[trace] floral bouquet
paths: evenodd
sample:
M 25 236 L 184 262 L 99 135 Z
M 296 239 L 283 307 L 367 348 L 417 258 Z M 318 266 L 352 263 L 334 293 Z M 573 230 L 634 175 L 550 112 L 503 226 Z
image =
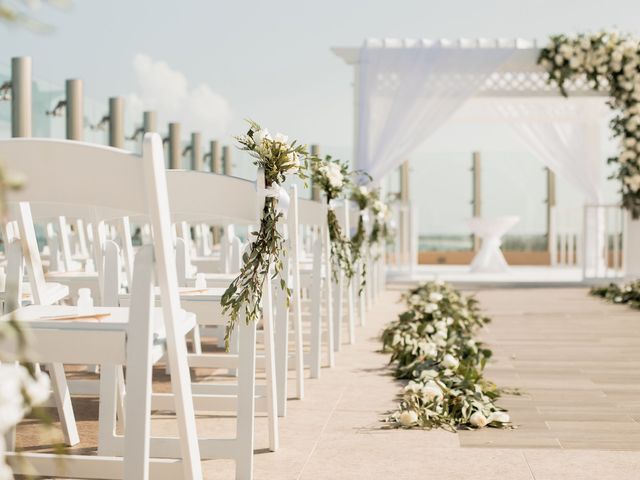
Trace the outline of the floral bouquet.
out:
M 491 351 L 473 337 L 478 329 L 490 320 L 481 314 L 474 299 L 466 297 L 442 282 L 431 282 L 414 289 L 402 297 L 409 309 L 386 328 L 382 335 L 383 351 L 391 353 L 391 362 L 395 363 L 395 377 L 411 379 L 403 391 L 400 406 L 386 419 L 392 427 L 409 428 L 444 428 L 453 432 L 456 428 L 480 428 L 487 425 L 496 427 L 511 426 L 508 414 L 497 407 L 494 402 L 501 393 L 494 384 L 484 379 L 482 373 L 487 359 L 491 357 Z
M 284 214 L 278 208 L 278 197 L 270 194 L 265 199 L 259 230 L 253 233 L 254 237 L 247 252 L 243 256 L 243 264 L 239 274 L 223 294 L 221 301 L 224 313 L 230 313 L 230 318 L 226 328 L 225 341 L 227 349 L 240 312 L 244 311 L 247 323 L 256 321 L 262 316 L 262 299 L 264 283 L 267 275 L 280 276 L 280 286 L 290 297 L 290 291 L 281 273 L 283 269 L 282 258 L 284 251 L 284 238 L 278 230 L 277 226 Z M 250 128 L 246 135 L 236 137 L 241 149 L 247 151 L 255 159 L 254 164 L 264 171 L 266 190 L 271 191 L 278 190 L 289 174 L 297 175 L 301 178 L 306 178 L 305 170 L 308 154 L 305 146 L 289 141 L 287 136 L 279 133 L 272 137 L 267 130 L 261 128 L 256 122 L 250 122 Z
M 333 276 L 337 280 L 341 269 L 344 273 L 349 282 L 354 274 L 353 260 L 351 253 L 351 245 L 350 241 L 343 232 L 333 208 L 333 202 L 345 192 L 351 183 L 347 164 L 327 155 L 324 159 L 315 157 L 311 160 L 310 167 L 311 172 L 310 176 L 313 185 L 318 187 L 324 192 L 329 207 L 327 217 L 331 251 L 331 260 Z
M 354 264 L 361 260 L 363 255 L 369 250 L 364 248 L 367 238 L 365 226 L 365 218 L 367 215 L 367 211 L 379 194 L 377 189 L 370 190 L 365 186 L 354 186 L 352 190 L 350 199 L 358 205 L 359 213 L 358 223 L 356 232 L 351 239 L 351 253 Z M 362 291 L 366 285 L 366 262 L 362 262 L 360 291 Z
M 622 204 L 631 212 L 633 218 L 640 218 L 640 42 L 631 36 L 615 33 L 600 32 L 592 35 L 581 34 L 576 36 L 557 35 L 551 37 L 549 44 L 541 50 L 538 62 L 549 74 L 549 81 L 557 84 L 562 94 L 567 97 L 566 82 L 581 77 L 587 80 L 594 90 L 606 90 L 611 98 L 609 106 L 618 112 L 610 123 L 614 136 L 620 138 L 620 150 L 618 156 L 610 158 L 609 163 L 618 163 L 618 172 L 613 176 L 621 181 Z

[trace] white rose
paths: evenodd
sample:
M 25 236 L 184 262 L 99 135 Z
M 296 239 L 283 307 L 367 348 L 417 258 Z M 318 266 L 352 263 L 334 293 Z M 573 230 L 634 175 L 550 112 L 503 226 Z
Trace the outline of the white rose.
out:
M 267 140 L 271 140 L 270 134 L 269 133 L 267 129 L 262 129 L 253 133 L 253 140 L 257 146 L 263 145 L 262 144 L 265 139 Z
M 425 309 L 426 313 L 432 313 L 438 310 L 438 305 L 434 303 L 428 303 L 427 305 L 426 303 Z
M 469 421 L 471 425 L 477 428 L 482 428 L 486 426 L 488 422 L 487 418 L 479 411 L 475 411 L 470 417 Z
M 418 419 L 418 415 L 415 411 L 411 410 L 405 410 L 400 414 L 399 419 L 401 425 L 406 427 L 411 426 L 417 423 Z
M 442 362 L 441 363 L 443 367 L 448 369 L 455 370 L 458 368 L 459 364 L 459 360 L 452 355 L 450 354 L 446 354 L 443 358 Z
M 22 392 L 22 388 L 25 375 L 25 371 L 24 367 L 11 364 L 0 364 L 0 435 L 4 434 L 6 431 L 16 425 L 22 418 L 24 414 L 24 408 Z
M 496 411 L 491 413 L 488 419 L 488 423 L 496 422 L 503 423 L 509 423 L 510 421 L 510 416 L 505 412 L 500 411 Z
M 441 301 L 443 299 L 443 295 L 441 293 L 437 292 L 431 292 L 429 296 L 429 300 L 432 302 L 436 303 Z
M 424 370 L 420 373 L 420 377 L 419 377 L 421 381 L 431 380 L 437 377 L 438 373 L 436 370 L 430 370 L 432 369 L 428 370 Z
M 628 137 L 624 139 L 624 146 L 630 148 L 634 147 L 636 145 L 637 141 L 634 137 Z
M 563 64 L 564 62 L 564 58 L 562 55 L 558 54 L 556 54 L 554 58 L 555 63 L 559 66 Z
M 421 385 L 418 383 L 414 381 L 410 381 L 404 388 L 404 393 L 416 393 L 421 391 Z
M 633 176 L 627 177 L 624 178 L 624 183 L 628 185 L 631 191 L 636 192 L 640 189 L 640 174 L 634 174 Z
M 35 379 L 33 378 L 26 372 L 26 377 L 23 384 L 24 389 L 26 394 L 30 400 L 31 404 L 35 406 L 43 404 L 49 397 L 51 393 L 50 377 L 41 371 L 37 371 L 35 375 Z
M 569 64 L 572 69 L 578 69 L 581 63 L 579 58 L 577 57 L 571 57 Z
M 423 397 L 430 401 L 442 399 L 443 398 L 443 394 L 442 390 L 439 385 L 432 380 L 430 380 L 424 384 L 420 391 Z
M 287 144 L 288 142 L 288 136 L 281 133 L 276 133 L 273 139 L 274 142 L 277 142 L 283 144 Z
M 361 195 L 367 195 L 368 193 L 368 189 L 364 186 L 360 186 L 358 190 Z
M 298 154 L 295 152 L 291 152 L 287 154 L 287 164 L 292 166 L 295 170 L 296 169 L 300 167 L 300 160 Z
M 442 345 L 446 343 L 447 337 L 447 332 L 445 331 L 439 330 L 434 334 L 432 336 L 433 341 L 439 345 Z
M 580 40 L 580 47 L 584 50 L 588 51 L 589 50 L 591 46 L 591 42 L 589 38 L 585 37 Z

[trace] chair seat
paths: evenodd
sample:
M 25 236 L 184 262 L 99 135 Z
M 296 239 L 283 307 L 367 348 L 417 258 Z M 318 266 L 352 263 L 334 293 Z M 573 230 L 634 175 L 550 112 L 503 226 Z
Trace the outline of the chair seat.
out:
M 77 306 L 52 306 L 34 305 L 21 308 L 12 313 L 0 317 L 0 321 L 7 321 L 13 318 L 19 319 L 24 329 L 34 342 L 35 359 L 44 358 L 48 362 L 58 362 L 68 364 L 126 364 L 126 338 L 129 327 L 129 308 L 117 307 L 94 307 L 95 314 L 109 314 L 109 316 L 93 319 L 54 319 L 48 318 L 77 315 Z M 158 307 L 153 309 L 153 360 L 158 361 L 164 353 L 165 331 L 162 309 Z M 178 334 L 184 336 L 195 327 L 195 315 L 181 309 Z
M 69 290 L 68 286 L 55 282 L 46 282 L 44 290 L 44 298 L 40 301 L 45 304 L 56 303 L 69 296 Z M 31 289 L 31 284 L 27 282 L 22 284 L 22 296 L 21 303 L 23 307 L 33 303 L 33 297 Z M 0 300 L 4 301 L 5 297 L 5 292 L 0 292 Z
M 208 287 L 213 288 L 226 288 L 238 275 L 238 273 L 203 273 L 205 279 Z M 195 287 L 195 278 L 189 278 L 186 280 L 188 287 Z

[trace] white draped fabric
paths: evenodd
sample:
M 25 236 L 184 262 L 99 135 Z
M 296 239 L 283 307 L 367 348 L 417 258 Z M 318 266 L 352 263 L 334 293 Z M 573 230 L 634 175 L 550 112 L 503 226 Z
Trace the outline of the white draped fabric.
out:
M 492 73 L 496 71 L 513 54 L 514 48 L 449 48 L 443 43 L 433 45 L 423 40 L 411 46 L 402 43 L 396 46 L 367 43 L 360 49 L 358 107 L 357 168 L 366 170 L 376 181 L 397 166 L 448 119 L 464 102 L 473 96 Z
M 594 140 L 599 141 L 599 126 L 602 101 L 597 104 L 592 100 L 540 99 L 498 100 L 491 104 L 505 122 L 523 142 L 530 152 L 562 179 L 571 184 L 581 192 L 587 201 L 593 204 L 601 203 L 603 198 L 602 165 L 601 152 Z

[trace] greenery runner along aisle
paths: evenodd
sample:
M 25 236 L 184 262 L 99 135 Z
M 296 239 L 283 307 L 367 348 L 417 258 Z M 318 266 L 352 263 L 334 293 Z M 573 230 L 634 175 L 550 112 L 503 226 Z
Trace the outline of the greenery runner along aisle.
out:
M 391 427 L 406 428 L 442 428 L 453 431 L 459 428 L 481 428 L 487 426 L 502 428 L 511 427 L 509 415 L 495 404 L 502 391 L 483 377 L 483 368 L 493 352 L 475 338 L 477 331 L 491 320 L 481 314 L 474 298 L 464 296 L 448 285 L 438 281 L 424 284 L 404 294 L 402 300 L 408 309 L 386 327 L 382 335 L 383 351 L 390 354 L 396 378 L 410 380 L 404 389 L 399 406 L 386 420 Z

